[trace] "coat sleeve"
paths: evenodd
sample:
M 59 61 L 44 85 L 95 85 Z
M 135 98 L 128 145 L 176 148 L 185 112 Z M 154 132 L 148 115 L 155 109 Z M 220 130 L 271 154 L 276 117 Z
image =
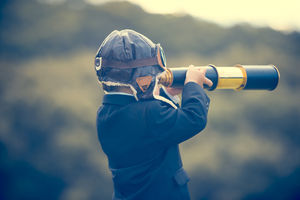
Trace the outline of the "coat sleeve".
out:
M 176 109 L 165 103 L 161 101 L 156 100 L 152 102 L 146 109 L 146 117 L 148 129 L 158 142 L 163 146 L 167 146 L 180 143 L 192 137 L 204 129 L 206 125 L 207 119 L 207 115 L 210 101 L 208 97 L 201 86 L 193 82 L 189 82 L 184 86 L 182 94 L 182 104 L 180 108 Z

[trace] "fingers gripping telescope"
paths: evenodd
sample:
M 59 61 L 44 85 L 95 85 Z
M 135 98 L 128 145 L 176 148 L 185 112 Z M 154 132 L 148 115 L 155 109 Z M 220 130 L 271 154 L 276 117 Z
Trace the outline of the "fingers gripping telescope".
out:
M 210 79 L 213 83 L 213 87 L 209 87 L 206 85 L 203 87 L 211 91 L 218 89 L 248 90 L 273 90 L 277 87 L 280 78 L 280 74 L 277 68 L 273 65 L 237 65 L 233 67 L 217 67 L 213 65 L 209 65 L 207 66 L 197 66 L 200 68 L 206 68 L 206 77 Z M 168 68 L 159 78 L 159 83 L 165 86 L 172 87 L 183 87 L 186 75 L 187 67 L 181 67 L 179 68 Z

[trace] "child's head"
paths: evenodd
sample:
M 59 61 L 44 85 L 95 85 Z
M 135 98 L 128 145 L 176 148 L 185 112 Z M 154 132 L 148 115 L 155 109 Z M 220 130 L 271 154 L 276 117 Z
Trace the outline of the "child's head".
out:
M 163 51 L 159 44 L 155 44 L 149 39 L 143 35 L 132 30 L 127 29 L 120 31 L 115 30 L 107 36 L 100 46 L 95 59 L 95 68 L 97 73 L 98 79 L 102 85 L 104 90 L 106 93 L 115 92 L 124 92 L 132 94 L 138 99 L 142 99 L 153 98 L 153 91 L 157 83 L 157 76 L 166 70 L 166 63 Z

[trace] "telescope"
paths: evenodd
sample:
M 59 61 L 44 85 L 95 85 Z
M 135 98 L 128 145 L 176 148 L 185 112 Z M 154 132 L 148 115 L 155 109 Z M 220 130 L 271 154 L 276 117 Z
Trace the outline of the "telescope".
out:
M 272 91 L 277 87 L 280 79 L 280 75 L 279 71 L 276 66 L 272 65 L 241 65 L 239 64 L 232 67 L 226 66 L 217 67 L 213 65 L 203 66 L 194 66 L 197 68 L 206 68 L 206 77 L 212 81 L 213 85 L 210 87 L 204 84 L 204 88 L 208 89 L 210 91 L 217 89 L 231 89 L 239 91 L 240 90 L 268 90 Z M 167 68 L 167 70 L 160 75 L 159 79 L 159 83 L 165 86 L 169 87 L 180 88 L 184 86 L 186 74 L 188 67 L 180 67 L 176 68 Z

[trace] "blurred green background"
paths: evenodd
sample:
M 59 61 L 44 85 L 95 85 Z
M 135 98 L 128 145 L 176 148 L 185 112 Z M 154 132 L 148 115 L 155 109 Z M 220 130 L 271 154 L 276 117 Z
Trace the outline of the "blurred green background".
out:
M 112 191 L 111 175 L 107 166 L 107 161 L 98 142 L 96 131 L 96 112 L 101 103 L 103 92 L 98 84 L 93 65 L 94 55 L 104 38 L 114 29 L 132 28 L 164 46 L 169 67 L 212 64 L 218 65 L 251 64 L 276 64 L 281 72 L 280 86 L 274 91 L 221 91 L 207 92 L 211 99 L 208 125 L 204 132 L 181 145 L 184 166 L 192 178 L 189 184 L 191 193 L 193 199 L 211 199 L 215 200 L 240 199 L 300 199 L 300 61 L 300 32 L 281 33 L 270 28 L 257 28 L 244 23 L 227 28 L 186 15 L 163 15 L 147 13 L 138 6 L 125 2 L 111 2 L 96 6 L 77 0 L 51 4 L 33 0 L 0 0 L 0 156 L 0 200 L 25 199 L 55 199 L 68 200 L 111 199 Z

